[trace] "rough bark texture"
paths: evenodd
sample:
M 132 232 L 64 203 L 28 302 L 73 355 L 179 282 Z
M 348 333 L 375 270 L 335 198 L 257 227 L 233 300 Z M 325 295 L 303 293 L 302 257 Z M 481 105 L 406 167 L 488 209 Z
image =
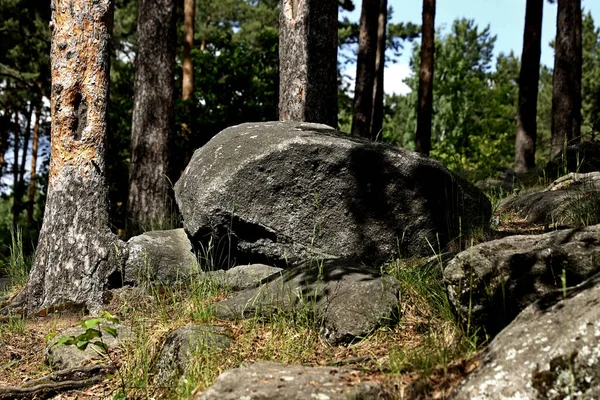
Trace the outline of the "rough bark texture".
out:
M 557 31 L 555 45 L 555 58 L 553 84 L 552 115 L 552 142 L 551 159 L 555 158 L 565 146 L 565 142 L 579 141 L 581 120 L 581 89 L 582 67 L 582 23 L 581 0 L 558 0 Z
M 194 43 L 194 32 L 195 10 L 195 0 L 184 0 L 184 39 L 183 62 L 182 93 L 182 98 L 184 101 L 189 99 L 193 93 L 194 81 L 194 74 L 191 53 Z
M 35 199 L 36 187 L 37 165 L 37 157 L 38 151 L 39 135 L 41 111 L 41 106 L 38 105 L 36 108 L 36 121 L 34 126 L 32 142 L 32 151 L 30 169 L 30 181 L 28 193 L 27 212 L 27 224 L 30 225 L 33 221 L 33 216 Z
M 539 80 L 543 7 L 544 0 L 527 0 L 521 67 L 519 79 L 519 102 L 517 120 L 517 132 L 515 148 L 515 172 L 520 173 L 525 173 L 535 168 L 535 156 L 537 132 L 537 103 Z
M 129 191 L 127 209 L 127 229 L 129 236 L 163 224 L 168 217 L 171 209 L 169 156 L 170 144 L 174 136 L 174 83 L 175 61 L 175 3 L 171 0 L 141 0 L 138 7 L 138 21 L 136 67 L 134 87 L 135 98 L 134 103 L 132 129 L 132 151 L 129 181 Z
M 355 135 L 366 137 L 371 137 L 371 123 L 373 100 L 373 91 L 376 73 L 375 72 L 375 66 L 377 51 L 377 41 L 378 27 L 379 5 L 380 0 L 363 0 L 361 14 L 360 22 L 359 45 L 357 63 L 357 70 L 355 82 L 355 92 L 351 133 Z
M 25 288 L 12 306 L 24 305 L 29 313 L 39 312 L 45 309 L 70 305 L 84 305 L 93 313 L 101 307 L 103 291 L 108 287 L 109 278 L 118 270 L 118 261 L 123 245 L 109 229 L 107 190 L 105 179 L 105 152 L 109 59 L 108 47 L 112 21 L 113 0 L 97 0 L 92 3 L 84 0 L 53 0 L 52 5 L 52 22 L 53 32 L 51 56 L 52 76 L 51 110 L 52 118 L 51 156 L 48 193 L 44 219 L 32 272 Z
M 281 5 L 279 50 L 280 70 L 280 83 L 279 118 L 283 121 L 302 121 L 323 123 L 337 128 L 337 24 L 338 2 L 331 0 L 284 0 Z
M 383 127 L 383 122 L 384 114 L 383 110 L 384 104 L 384 79 L 385 59 L 386 41 L 387 19 L 387 0 L 380 0 L 377 39 L 377 46 L 375 68 L 375 79 L 373 93 L 373 98 L 371 124 L 370 130 L 372 138 L 376 138 L 380 133 Z
M 423 0 L 422 23 L 422 31 L 421 60 L 419 76 L 418 106 L 417 121 L 416 144 L 416 151 L 429 156 L 431 148 L 432 116 L 433 108 L 433 91 L 435 39 L 435 0 Z

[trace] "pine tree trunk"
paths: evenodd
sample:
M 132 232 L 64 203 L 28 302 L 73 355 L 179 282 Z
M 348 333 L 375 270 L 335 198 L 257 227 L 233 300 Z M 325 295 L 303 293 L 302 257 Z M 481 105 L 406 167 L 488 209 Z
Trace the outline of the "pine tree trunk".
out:
M 39 141 L 39 135 L 41 112 L 41 106 L 36 106 L 36 120 L 33 131 L 32 146 L 32 151 L 30 167 L 30 181 L 28 193 L 28 200 L 26 209 L 27 211 L 27 224 L 30 225 L 33 223 L 33 217 L 35 200 L 36 188 L 37 166 L 38 145 Z
M 20 214 L 24 207 L 23 204 L 23 198 L 25 190 L 25 183 L 24 179 L 27 153 L 31 134 L 31 121 L 33 117 L 34 110 L 32 102 L 30 104 L 27 117 L 28 118 L 23 138 L 23 143 L 21 155 L 21 160 L 19 168 L 18 179 L 15 184 L 14 203 L 13 208 L 14 226 L 18 225 L 20 217 Z
M 515 148 L 515 172 L 520 173 L 526 173 L 535 168 L 535 157 L 537 133 L 537 105 L 539 78 L 543 8 L 544 0 L 527 0 L 521 67 L 519 79 L 519 101 L 517 119 L 517 132 Z
M 578 142 L 580 137 L 581 115 L 581 89 L 582 67 L 582 23 L 581 0 L 558 0 L 557 23 L 557 31 L 555 45 L 555 56 L 552 107 L 552 140 L 551 159 L 555 159 L 567 142 Z
M 436 7 L 435 0 L 423 0 L 422 23 L 422 39 L 420 56 L 421 60 L 419 75 L 418 106 L 417 115 L 417 127 L 415 149 L 416 151 L 425 155 L 429 155 L 431 148 L 433 101 L 434 58 L 435 50 L 435 19 Z
M 373 93 L 373 100 L 370 133 L 371 138 L 377 138 L 380 134 L 383 128 L 384 108 L 384 79 L 385 61 L 386 41 L 387 19 L 387 0 L 380 0 L 377 39 L 377 46 L 375 68 L 375 79 Z
M 135 93 L 132 128 L 132 144 L 126 229 L 129 236 L 158 227 L 165 227 L 171 210 L 171 192 L 169 159 L 171 144 L 174 138 L 174 83 L 175 61 L 175 3 L 171 0 L 140 0 L 138 8 L 138 21 L 136 65 L 134 88 Z
M 366 137 L 371 137 L 371 123 L 373 103 L 373 91 L 376 74 L 375 69 L 377 50 L 377 40 L 378 26 L 379 6 L 380 0 L 363 0 L 361 13 L 360 24 L 359 43 L 357 63 L 357 71 L 355 81 L 355 92 L 351 133 L 355 135 Z
M 183 62 L 182 93 L 182 98 L 184 101 L 189 99 L 193 93 L 194 81 L 194 74 L 191 53 L 194 44 L 194 32 L 195 10 L 195 0 L 184 0 L 184 39 Z
M 13 203 L 12 207 L 13 221 L 13 227 L 18 226 L 20 202 L 19 193 L 19 158 L 20 138 L 21 132 L 19 118 L 19 114 L 17 111 L 15 114 L 15 118 L 13 134 L 14 139 L 13 146 L 13 153 L 14 157 L 13 164 Z
M 333 0 L 283 0 L 281 7 L 280 21 L 279 57 L 280 65 L 279 116 L 282 121 L 290 120 L 323 123 L 337 128 L 337 22 L 338 2 Z
M 49 309 L 71 306 L 85 306 L 90 312 L 97 312 L 102 305 L 103 295 L 113 277 L 117 276 L 125 247 L 109 229 L 107 185 L 105 179 L 105 156 L 109 78 L 109 42 L 114 4 L 112 0 L 96 0 L 92 3 L 85 0 L 53 0 L 51 25 L 53 29 L 51 53 L 52 84 L 51 101 L 52 128 L 51 135 L 51 156 L 46 207 L 34 264 L 26 287 L 14 301 L 13 307 L 25 306 L 28 313 L 44 313 Z

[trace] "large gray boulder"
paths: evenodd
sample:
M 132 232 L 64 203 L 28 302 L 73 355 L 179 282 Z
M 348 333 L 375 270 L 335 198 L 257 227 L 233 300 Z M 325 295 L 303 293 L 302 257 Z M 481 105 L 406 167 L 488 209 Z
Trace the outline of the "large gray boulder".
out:
M 600 275 L 596 275 L 587 281 L 565 292 L 557 291 L 546 295 L 523 311 L 512 323 L 495 338 L 481 358 L 481 365 L 457 388 L 452 399 L 533 399 L 599 399 L 600 392 Z
M 333 344 L 349 341 L 357 337 L 364 337 L 382 325 L 391 325 L 398 321 L 400 284 L 393 276 L 381 275 L 377 270 L 370 270 L 362 266 L 329 261 L 318 265 L 303 265 L 285 271 L 278 278 L 259 287 L 238 292 L 232 298 L 218 302 L 214 306 L 215 315 L 220 318 L 233 319 L 257 316 L 268 318 L 275 313 L 302 315 L 318 324 L 323 338 Z
M 175 186 L 176 201 L 183 216 L 185 230 L 207 248 L 210 238 L 215 246 L 215 253 L 228 260 L 236 260 L 237 264 L 262 263 L 284 267 L 313 258 L 338 258 L 358 260 L 367 264 L 385 261 L 398 255 L 431 255 L 431 245 L 444 247 L 448 241 L 489 220 L 491 213 L 490 203 L 482 192 L 435 161 L 413 152 L 349 136 L 324 125 L 298 122 L 269 122 L 244 124 L 225 129 L 204 146 L 195 152 L 188 166 Z
M 360 381 L 358 371 L 344 368 L 311 367 L 296 365 L 286 365 L 270 362 L 258 362 L 247 366 L 226 371 L 221 374 L 213 385 L 197 396 L 194 400 L 278 400 L 282 399 L 295 400 L 313 399 L 318 400 L 346 400 L 351 399 L 380 400 L 397 398 L 379 382 L 369 381 Z
M 129 255 L 125 263 L 124 278 L 124 283 L 130 283 L 139 284 L 151 282 L 166 284 L 184 280 L 199 272 L 197 260 L 192 250 L 192 246 L 183 228 L 163 231 L 151 231 L 131 238 L 127 243 L 129 251 Z
M 176 380 L 183 374 L 194 358 L 200 352 L 212 352 L 228 348 L 232 341 L 230 337 L 225 334 L 224 328 L 211 326 L 189 325 L 175 330 L 168 335 L 161 349 L 156 366 L 156 383 L 159 385 L 167 385 L 174 384 Z
M 564 269 L 567 286 L 571 286 L 580 283 L 600 270 L 600 224 L 590 227 L 557 231 L 539 235 L 523 235 L 511 236 L 477 245 L 460 253 L 448 263 L 444 271 L 444 277 L 449 297 L 463 322 L 472 326 L 483 326 L 489 334 L 495 334 L 516 317 L 519 312 L 545 294 L 563 287 L 562 276 Z
M 79 349 L 76 345 L 56 345 L 61 337 L 78 336 L 86 333 L 86 329 L 80 326 L 76 326 L 63 330 L 47 344 L 44 353 L 46 361 L 53 370 L 60 370 L 74 368 L 99 361 L 107 361 L 107 355 L 103 348 L 90 343 L 84 350 Z M 119 324 L 108 324 L 116 330 L 117 335 L 114 337 L 106 333 L 100 328 L 103 337 L 93 339 L 92 342 L 101 341 L 107 346 L 109 352 L 113 351 L 125 341 L 133 339 L 133 333 L 130 327 Z

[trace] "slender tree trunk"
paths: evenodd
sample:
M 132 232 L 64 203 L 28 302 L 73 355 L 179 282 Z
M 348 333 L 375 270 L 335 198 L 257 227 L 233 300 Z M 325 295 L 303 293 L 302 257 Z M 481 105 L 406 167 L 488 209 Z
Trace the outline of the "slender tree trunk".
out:
M 435 21 L 436 5 L 435 0 L 423 0 L 422 23 L 422 39 L 420 56 L 421 60 L 419 75 L 418 106 L 417 115 L 417 127 L 415 148 L 417 152 L 427 155 L 430 154 L 431 146 L 433 103 L 434 60 L 435 48 Z
M 383 128 L 384 110 L 384 79 L 385 61 L 386 41 L 387 19 L 387 0 L 380 0 L 379 10 L 376 57 L 375 68 L 375 77 L 373 93 L 373 100 L 370 133 L 371 138 L 377 138 Z
M 134 88 L 135 94 L 132 127 L 132 151 L 129 180 L 129 188 L 126 229 L 129 236 L 157 227 L 164 227 L 171 212 L 172 198 L 171 193 L 169 156 L 174 134 L 174 84 L 175 62 L 175 2 L 171 0 L 140 0 L 138 8 L 138 27 L 136 65 Z
M 363 0 L 361 13 L 358 55 L 357 62 L 357 71 L 355 81 L 355 92 L 351 133 L 355 135 L 366 137 L 371 137 L 371 123 L 373 104 L 373 91 L 376 74 L 375 69 L 377 50 L 377 40 L 378 26 L 379 6 L 380 0 Z
M 520 173 L 526 173 L 535 168 L 535 157 L 537 133 L 537 105 L 539 78 L 543 8 L 544 0 L 527 0 L 521 67 L 519 79 L 519 102 L 517 118 L 517 133 L 515 147 L 515 172 Z
M 31 133 L 31 121 L 33 117 L 34 109 L 33 104 L 30 102 L 27 118 L 26 128 L 23 137 L 23 143 L 21 156 L 21 160 L 19 168 L 18 179 L 15 184 L 13 219 L 14 226 L 18 225 L 20 217 L 20 214 L 24 207 L 23 204 L 23 197 L 25 190 L 25 183 L 24 179 L 26 159 L 28 150 Z
M 26 209 L 27 211 L 27 224 L 30 225 L 33 223 L 33 216 L 35 200 L 36 188 L 37 164 L 38 147 L 39 139 L 39 135 L 41 112 L 41 106 L 36 106 L 36 119 L 33 131 L 32 146 L 32 151 L 30 169 L 30 181 L 28 193 L 28 200 Z
M 337 24 L 338 2 L 333 0 L 282 0 L 280 16 L 279 61 L 280 65 L 279 115 L 281 120 L 303 121 L 323 123 L 337 128 Z
M 93 314 L 102 307 L 104 293 L 120 269 L 120 263 L 127 255 L 122 253 L 125 247 L 109 229 L 107 185 L 105 179 L 105 158 L 107 115 L 107 101 L 109 85 L 109 44 L 114 4 L 112 0 L 66 0 L 53 0 L 51 25 L 53 29 L 51 52 L 52 87 L 51 98 L 51 112 L 52 120 L 49 183 L 45 212 L 34 263 L 27 285 L 13 303 L 13 307 L 25 306 L 28 313 L 44 314 L 50 309 L 71 306 L 85 306 Z
M 581 0 L 558 0 L 557 23 L 557 31 L 555 45 L 555 56 L 552 107 L 552 140 L 551 159 L 555 159 L 562 150 L 566 142 L 579 142 L 581 121 L 581 89 L 582 67 L 582 23 Z
M 19 177 L 19 157 L 20 139 L 21 131 L 19 118 L 19 114 L 17 111 L 15 114 L 14 131 L 13 129 L 14 142 L 13 153 L 14 157 L 13 164 L 13 203 L 12 207 L 13 219 L 13 226 L 16 227 L 19 221 L 20 202 Z
M 184 38 L 183 61 L 182 95 L 184 101 L 189 99 L 193 93 L 194 81 L 194 74 L 191 53 L 194 43 L 194 32 L 195 10 L 195 0 L 184 0 Z

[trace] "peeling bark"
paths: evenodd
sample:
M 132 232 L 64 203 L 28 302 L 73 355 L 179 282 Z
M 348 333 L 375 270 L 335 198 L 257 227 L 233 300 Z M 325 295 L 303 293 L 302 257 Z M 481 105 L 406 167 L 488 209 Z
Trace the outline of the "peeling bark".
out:
M 27 224 L 31 225 L 33 221 L 33 216 L 35 200 L 36 187 L 37 165 L 38 146 L 39 140 L 39 135 L 41 112 L 41 106 L 38 105 L 36 108 L 36 120 L 33 131 L 32 146 L 32 151 L 30 167 L 30 181 L 28 193 L 28 200 L 26 209 L 27 211 Z
M 582 23 L 581 0 L 558 0 L 557 19 L 557 31 L 555 45 L 555 58 L 553 82 L 552 115 L 552 142 L 551 157 L 552 161 L 563 149 L 566 142 L 578 142 L 580 138 L 581 114 L 582 47 Z
M 359 45 L 357 61 L 357 69 L 355 83 L 355 92 L 351 133 L 355 135 L 366 137 L 371 137 L 371 123 L 373 100 L 373 91 L 375 79 L 375 70 L 377 46 L 378 21 L 379 9 L 379 0 L 363 0 L 360 22 Z
M 280 20 L 279 58 L 280 62 L 279 116 L 281 121 L 302 121 L 323 123 L 337 128 L 337 24 L 338 2 L 331 0 L 284 0 L 281 5 Z
M 128 196 L 126 229 L 129 237 L 154 226 L 161 226 L 166 222 L 171 210 L 171 195 L 169 153 L 174 134 L 174 85 L 175 63 L 175 3 L 171 0 L 140 0 L 138 8 L 138 21 L 136 66 L 134 88 L 135 94 L 132 127 L 132 146 Z
M 519 79 L 519 98 L 517 120 L 517 131 L 515 147 L 515 172 L 520 173 L 526 173 L 535 168 L 535 157 L 537 133 L 537 103 L 539 83 L 539 75 L 541 51 L 541 43 L 543 8 L 544 0 L 527 0 L 525 22 L 521 67 Z
M 184 0 L 184 37 L 183 60 L 182 94 L 182 98 L 184 101 L 189 99 L 193 93 L 194 83 L 194 74 L 191 53 L 194 43 L 194 31 L 195 9 L 195 0 Z
M 51 56 L 52 80 L 51 105 L 52 126 L 51 135 L 51 155 L 48 192 L 45 213 L 34 264 L 26 287 L 13 302 L 13 307 L 24 306 L 27 313 L 44 313 L 48 309 L 70 306 L 82 306 L 95 313 L 102 307 L 102 296 L 119 269 L 125 246 L 108 228 L 108 191 L 105 179 L 105 158 L 107 115 L 107 100 L 109 84 L 109 54 L 108 50 L 113 14 L 113 0 L 53 0 L 51 26 L 53 30 Z
M 423 0 L 422 25 L 421 61 L 419 75 L 418 107 L 417 114 L 417 123 L 416 142 L 415 150 L 421 154 L 429 155 L 431 148 L 432 118 L 433 110 L 433 89 L 434 67 L 435 39 L 435 13 L 436 7 L 435 0 Z

